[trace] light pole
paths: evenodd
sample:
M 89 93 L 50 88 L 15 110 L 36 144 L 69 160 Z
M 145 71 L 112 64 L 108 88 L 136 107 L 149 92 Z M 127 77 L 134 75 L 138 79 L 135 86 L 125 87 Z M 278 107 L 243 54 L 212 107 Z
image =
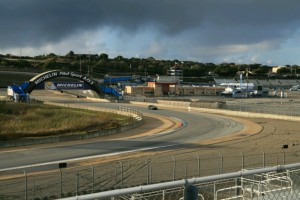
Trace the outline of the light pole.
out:
M 80 60 L 80 74 L 81 72 L 81 56 L 79 56 Z
M 246 98 L 248 98 L 248 73 L 249 69 L 247 67 L 246 72 Z
M 147 81 L 146 74 L 146 66 L 145 68 L 145 86 Z

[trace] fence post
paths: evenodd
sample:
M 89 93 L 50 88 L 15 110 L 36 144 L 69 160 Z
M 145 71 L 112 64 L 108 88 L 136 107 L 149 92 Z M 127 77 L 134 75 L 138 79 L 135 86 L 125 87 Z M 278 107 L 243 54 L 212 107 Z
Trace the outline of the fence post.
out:
M 198 192 L 199 188 L 198 187 L 187 183 L 184 188 L 184 195 L 183 199 L 186 200 L 197 200 L 198 198 Z
M 76 196 L 80 195 L 79 194 L 79 173 L 76 173 Z
M 149 167 L 147 159 L 145 159 L 146 164 L 147 168 L 147 186 L 149 183 Z
M 216 200 L 216 182 L 214 180 L 213 191 L 213 199 Z
M 262 149 L 263 157 L 263 167 L 265 167 L 265 153 Z
M 235 178 L 236 191 L 236 195 L 239 196 L 240 194 L 240 190 L 238 186 L 241 186 L 241 179 L 239 178 Z
M 240 151 L 242 158 L 242 169 L 244 169 L 244 156 L 242 151 Z
M 198 175 L 200 178 L 200 159 L 199 155 L 197 155 L 198 161 Z
M 220 175 L 223 171 L 223 157 L 221 153 L 219 151 L 220 165 L 218 166 L 219 168 L 219 173 Z
M 185 179 L 187 179 L 187 163 L 185 163 Z
M 173 162 L 173 182 L 175 180 L 176 166 L 176 161 L 174 157 L 175 156 L 172 156 Z
M 114 189 L 117 189 L 117 176 L 118 172 L 117 174 L 117 169 L 115 169 L 115 185 Z
M 24 172 L 25 184 L 24 182 L 25 186 L 24 189 L 25 191 L 25 200 L 27 200 L 27 175 L 25 169 Z
M 62 176 L 62 172 L 61 168 L 59 168 L 60 172 L 60 195 L 61 199 L 62 197 L 63 189 L 62 191 L 63 185 L 62 186 L 63 183 Z
M 121 161 L 119 161 L 120 165 L 121 173 L 121 188 L 123 188 L 123 165 Z
M 92 178 L 91 176 L 92 180 L 92 193 L 94 193 L 94 168 L 92 164 L 90 164 L 92 171 Z
M 150 167 L 150 185 L 152 182 L 152 166 L 148 166 Z
M 35 175 L 33 178 L 33 199 L 35 199 Z
M 285 165 L 285 151 L 282 149 L 281 149 L 283 153 L 283 165 Z

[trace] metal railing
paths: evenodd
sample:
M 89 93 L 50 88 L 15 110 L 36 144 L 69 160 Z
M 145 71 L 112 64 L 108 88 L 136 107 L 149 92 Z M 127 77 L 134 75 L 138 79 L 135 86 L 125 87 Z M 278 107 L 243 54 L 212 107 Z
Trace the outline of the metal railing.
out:
M 129 199 L 133 200 L 152 199 L 160 199 L 164 200 L 169 199 L 180 199 L 189 200 L 206 199 L 222 200 L 231 199 L 285 199 L 287 198 L 296 200 L 300 198 L 300 187 L 295 185 L 294 182 L 299 182 L 300 178 L 300 163 L 296 163 L 294 164 L 249 170 L 245 170 L 229 173 L 211 176 L 194 178 L 168 182 L 115 190 L 108 191 L 92 194 L 81 195 L 67 198 L 63 198 L 66 200 L 112 199 Z M 257 175 L 260 179 L 257 181 Z M 175 190 L 170 190 L 172 188 Z
M 44 199 L 42 198 L 54 199 L 94 193 L 117 189 L 121 189 L 130 187 L 160 183 L 168 181 L 174 181 L 196 177 L 201 177 L 233 172 L 243 169 L 254 169 L 268 166 L 283 165 L 297 162 L 299 152 L 291 151 L 286 152 L 268 153 L 263 151 L 252 154 L 240 152 L 236 154 L 230 153 L 231 154 L 220 153 L 204 155 L 198 154 L 187 156 L 182 154 L 167 156 L 132 158 L 119 161 L 119 157 L 109 162 L 96 164 L 88 163 L 90 161 L 78 162 L 68 162 L 65 168 L 59 168 L 59 163 L 53 163 L 42 165 L 31 166 L 26 168 L 4 169 L 0 170 L 0 199 Z M 257 187 L 257 182 L 252 181 L 254 191 Z M 247 181 L 246 177 L 240 185 L 246 185 Z M 227 188 L 235 186 L 231 180 Z M 226 191 L 219 191 L 218 195 L 222 194 Z M 176 200 L 183 196 L 176 196 Z M 263 181 L 259 184 L 263 186 Z M 177 189 L 173 187 L 172 191 Z M 272 178 L 270 173 L 270 180 Z

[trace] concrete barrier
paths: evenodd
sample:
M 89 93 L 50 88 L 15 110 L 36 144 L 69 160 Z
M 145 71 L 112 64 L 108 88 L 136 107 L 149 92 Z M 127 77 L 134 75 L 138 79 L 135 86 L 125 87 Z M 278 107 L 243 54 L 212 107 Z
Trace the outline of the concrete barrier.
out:
M 109 100 L 105 99 L 96 98 L 90 97 L 86 97 L 86 99 L 98 102 L 111 102 Z
M 6 101 L 7 99 L 7 97 L 5 96 L 0 96 L 0 101 Z
M 260 118 L 275 119 L 291 121 L 300 121 L 300 117 L 299 116 L 295 116 L 277 115 L 271 114 L 257 113 L 249 112 L 235 111 L 219 109 L 205 108 L 192 107 L 190 106 L 190 102 L 184 102 L 186 104 L 183 104 L 183 102 L 170 101 L 160 101 L 156 104 L 152 104 L 157 106 L 158 108 L 161 107 L 176 109 L 183 109 L 189 111 L 194 111 L 206 113 L 223 115 L 240 117 L 251 118 Z M 139 102 L 134 102 L 130 101 L 131 104 L 149 105 L 151 103 Z

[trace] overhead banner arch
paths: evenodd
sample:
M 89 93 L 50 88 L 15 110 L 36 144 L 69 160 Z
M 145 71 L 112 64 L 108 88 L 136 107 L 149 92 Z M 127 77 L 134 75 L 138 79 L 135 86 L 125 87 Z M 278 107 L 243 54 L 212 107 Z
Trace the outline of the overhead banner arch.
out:
M 99 88 L 98 82 L 85 75 L 75 72 L 68 71 L 52 70 L 53 71 L 48 71 L 38 75 L 34 77 L 29 81 L 28 85 L 24 90 L 25 93 L 29 93 L 29 94 L 39 85 L 44 82 L 50 80 L 54 78 L 61 77 L 68 77 L 76 79 L 83 81 L 90 86 L 92 90 L 93 90 L 99 94 L 101 93 L 100 86 Z

